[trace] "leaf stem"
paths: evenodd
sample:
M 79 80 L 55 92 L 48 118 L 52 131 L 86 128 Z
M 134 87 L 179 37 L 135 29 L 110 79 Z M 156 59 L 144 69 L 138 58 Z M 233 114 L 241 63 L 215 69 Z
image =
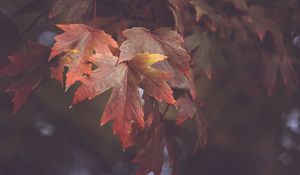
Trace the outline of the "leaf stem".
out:
M 162 114 L 161 118 L 164 119 L 164 118 L 168 111 L 170 106 L 170 105 L 169 103 Z
M 97 8 L 97 4 L 96 0 L 94 0 L 93 11 L 93 22 L 92 26 L 94 29 L 96 22 Z
M 48 11 L 45 11 L 39 15 L 25 30 L 18 34 L 20 35 L 17 36 L 23 36 L 25 34 L 38 22 Z

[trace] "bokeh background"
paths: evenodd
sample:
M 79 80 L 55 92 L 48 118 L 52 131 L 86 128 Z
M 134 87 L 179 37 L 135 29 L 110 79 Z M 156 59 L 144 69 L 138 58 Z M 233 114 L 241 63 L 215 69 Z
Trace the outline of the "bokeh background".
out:
M 26 104 L 17 114 L 12 115 L 11 94 L 5 92 L 6 87 L 19 77 L 0 78 L 0 175 L 129 175 L 133 174 L 136 167 L 131 161 L 136 153 L 134 149 L 123 151 L 116 136 L 112 135 L 110 124 L 99 127 L 99 120 L 110 92 L 105 93 L 90 101 L 86 101 L 69 109 L 74 88 L 65 93 L 57 81 L 49 79 L 44 80 L 41 85 L 35 90 Z M 180 170 L 182 174 L 201 175 L 300 175 L 300 169 L 300 94 L 287 95 L 280 81 L 276 86 L 273 96 L 248 94 L 243 91 L 245 85 L 240 82 L 238 77 L 241 70 L 238 65 L 232 65 L 222 77 L 210 80 L 204 77 L 197 79 L 197 89 L 205 104 L 203 109 L 208 125 L 208 137 L 207 146 L 194 154 L 188 154 L 181 159 Z M 28 38 L 45 45 L 52 45 L 53 37 L 59 32 L 53 24 L 63 22 L 59 17 L 49 21 L 46 15 L 42 15 L 48 4 L 34 9 L 30 9 L 25 13 L 19 14 L 17 12 L 33 0 L 0 0 L 0 65 L 7 64 L 7 56 L 21 51 Z M 165 153 L 165 161 L 162 175 L 169 175 L 171 171 L 167 153 Z M 105 14 L 113 10 L 108 6 L 98 6 L 98 13 Z M 191 145 L 183 144 L 183 148 L 190 149 Z M 33 22 L 34 26 L 30 27 Z

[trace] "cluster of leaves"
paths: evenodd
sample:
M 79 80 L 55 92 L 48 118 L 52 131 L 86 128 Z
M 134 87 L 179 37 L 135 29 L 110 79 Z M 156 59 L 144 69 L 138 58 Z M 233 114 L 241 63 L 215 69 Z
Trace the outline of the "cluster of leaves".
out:
M 299 2 L 292 0 L 286 2 L 278 1 L 261 1 L 239 0 L 205 1 L 207 0 L 195 0 L 191 2 L 195 5 L 196 11 L 196 19 L 204 28 L 204 30 L 197 28 L 193 34 L 187 38 L 188 50 L 195 50 L 194 57 L 202 57 L 202 60 L 195 60 L 201 70 L 211 79 L 213 72 L 212 64 L 217 62 L 217 64 L 224 60 L 225 54 L 234 51 L 234 54 L 229 53 L 231 57 L 239 62 L 240 66 L 242 61 L 247 63 L 249 73 L 251 69 L 256 71 L 252 73 L 252 83 L 248 86 L 257 90 L 262 85 L 266 88 L 268 95 L 272 95 L 275 86 L 277 81 L 277 73 L 280 74 L 289 94 L 291 94 L 297 90 L 299 83 L 299 78 L 295 69 L 295 66 L 299 65 L 296 55 L 298 50 L 292 42 L 295 35 L 298 35 L 298 27 L 294 25 L 297 17 L 299 8 Z M 249 66 L 255 63 L 255 67 Z M 210 59 L 215 57 L 215 61 Z
M 28 50 L 22 53 L 10 56 L 10 64 L 0 69 L 0 76 L 15 75 L 23 72 L 24 76 L 20 80 L 8 87 L 7 91 L 14 92 L 13 102 L 14 106 L 14 113 L 18 111 L 45 76 L 50 76 L 58 81 L 67 90 L 76 83 L 80 83 L 74 94 L 72 105 L 77 104 L 86 99 L 91 99 L 112 88 L 112 92 L 101 118 L 100 124 L 103 125 L 112 120 L 113 125 L 113 133 L 117 134 L 124 149 L 136 145 L 139 151 L 133 162 L 140 164 L 136 174 L 145 174 L 152 171 L 157 175 L 161 173 L 163 161 L 163 152 L 166 147 L 171 160 L 174 174 L 177 173 L 176 165 L 180 158 L 180 138 L 175 131 L 187 120 L 192 118 L 195 124 L 196 137 L 195 142 L 195 150 L 206 143 L 205 124 L 201 110 L 202 102 L 196 92 L 195 82 L 197 77 L 205 75 L 210 80 L 223 71 L 220 65 L 225 62 L 235 65 L 244 65 L 240 68 L 251 78 L 245 80 L 248 84 L 248 90 L 258 89 L 264 86 L 268 95 L 272 95 L 278 77 L 277 72 L 281 75 L 284 84 L 290 93 L 297 91 L 299 78 L 295 66 L 298 62 L 296 57 L 297 49 L 291 38 L 300 32 L 298 26 L 291 26 L 290 21 L 297 20 L 300 3 L 296 0 L 290 0 L 284 3 L 279 0 L 275 2 L 242 0 L 133 0 L 129 1 L 83 0 L 54 0 L 47 11 L 49 19 L 64 14 L 67 22 L 88 18 L 93 11 L 92 22 L 55 25 L 64 32 L 56 36 L 54 45 L 50 48 L 31 41 L 28 44 Z M 96 13 L 96 8 L 104 5 L 116 11 L 109 16 L 103 16 Z M 44 1 L 35 1 L 23 9 L 23 13 L 37 6 Z M 166 118 L 169 108 L 175 109 L 174 118 Z M 277 15 L 290 11 L 289 15 Z

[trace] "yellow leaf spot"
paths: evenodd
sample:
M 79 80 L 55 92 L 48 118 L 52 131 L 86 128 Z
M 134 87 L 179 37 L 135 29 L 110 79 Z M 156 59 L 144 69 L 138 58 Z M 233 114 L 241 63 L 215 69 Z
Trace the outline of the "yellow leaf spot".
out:
M 64 57 L 63 60 L 63 62 L 67 64 L 72 62 L 72 58 L 68 57 Z
M 77 49 L 73 49 L 69 51 L 73 54 L 76 54 L 80 51 Z

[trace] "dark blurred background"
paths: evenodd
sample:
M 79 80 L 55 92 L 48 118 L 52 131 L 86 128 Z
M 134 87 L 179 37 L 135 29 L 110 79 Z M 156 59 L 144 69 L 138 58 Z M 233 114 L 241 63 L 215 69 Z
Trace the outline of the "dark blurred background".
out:
M 74 88 L 65 93 L 56 80 L 46 79 L 33 93 L 24 107 L 15 115 L 11 115 L 12 107 L 11 101 L 12 94 L 5 92 L 6 87 L 18 77 L 0 78 L 0 175 L 132 175 L 136 167 L 130 162 L 135 154 L 134 149 L 123 151 L 116 136 L 112 135 L 111 125 L 99 126 L 99 120 L 110 91 L 90 101 L 86 101 L 69 109 Z M 211 80 L 202 77 L 198 81 L 198 91 L 205 102 L 203 111 L 208 124 L 208 145 L 196 153 L 188 155 L 181 161 L 180 168 L 181 174 L 198 175 L 300 175 L 300 169 L 300 110 L 299 106 L 300 94 L 287 96 L 284 89 L 279 82 L 273 96 L 261 95 L 256 96 L 244 94 L 242 85 L 238 82 L 225 76 L 221 79 Z M 24 46 L 25 40 L 31 39 L 45 45 L 51 45 L 54 37 L 58 31 L 53 24 L 62 22 L 61 18 L 55 18 L 49 22 L 46 15 L 41 15 L 47 6 L 40 7 L 23 14 L 16 14 L 32 0 L 0 0 L 0 65 L 7 64 L 6 56 L 19 52 Z M 170 175 L 170 170 L 167 152 L 162 175 Z M 29 27 L 36 18 L 40 18 L 33 27 Z M 103 11 L 111 9 L 104 6 Z

